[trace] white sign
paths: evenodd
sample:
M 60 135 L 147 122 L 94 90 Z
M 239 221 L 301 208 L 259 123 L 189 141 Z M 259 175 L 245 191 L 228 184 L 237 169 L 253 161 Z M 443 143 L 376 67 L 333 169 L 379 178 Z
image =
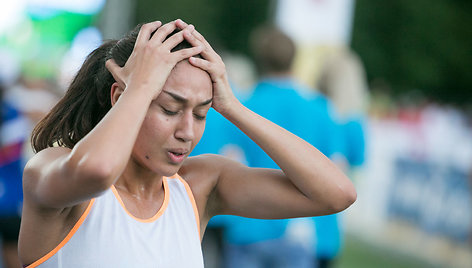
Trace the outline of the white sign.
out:
M 278 0 L 276 15 L 276 24 L 297 43 L 306 44 L 348 45 L 350 41 L 355 0 Z

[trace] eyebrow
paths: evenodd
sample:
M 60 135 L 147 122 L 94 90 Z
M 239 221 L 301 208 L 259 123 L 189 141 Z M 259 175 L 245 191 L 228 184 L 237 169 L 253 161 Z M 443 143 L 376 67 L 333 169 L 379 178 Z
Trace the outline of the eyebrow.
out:
M 164 92 L 171 96 L 173 98 L 178 102 L 185 104 L 189 103 L 188 102 L 188 99 L 184 98 L 184 97 L 174 93 L 167 91 L 162 91 Z M 203 106 L 207 105 L 212 102 L 213 98 L 211 98 L 198 104 L 197 106 Z

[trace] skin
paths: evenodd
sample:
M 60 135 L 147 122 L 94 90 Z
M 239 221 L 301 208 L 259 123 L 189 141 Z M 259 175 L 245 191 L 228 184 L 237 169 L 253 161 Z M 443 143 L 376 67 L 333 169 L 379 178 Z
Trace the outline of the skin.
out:
M 82 214 L 92 198 L 97 197 L 114 185 L 117 189 L 128 211 L 137 218 L 151 218 L 163 204 L 163 177 L 179 173 L 189 184 L 195 197 L 200 218 L 202 236 L 210 217 L 220 214 L 228 214 L 259 218 L 282 218 L 323 215 L 343 211 L 356 200 L 356 192 L 351 182 L 335 165 L 315 148 L 296 136 L 247 109 L 234 96 L 229 85 L 224 64 L 202 35 L 180 20 L 161 26 L 159 21 L 142 26 L 133 52 L 123 69 L 110 60 L 105 64 L 116 80 L 111 89 L 112 108 L 100 123 L 72 149 L 64 148 L 48 148 L 35 155 L 27 164 L 24 175 L 24 200 L 23 217 L 19 241 L 19 254 L 23 263 L 30 264 L 54 248 L 67 234 Z M 256 142 L 279 166 L 281 170 L 250 168 L 221 156 L 205 155 L 185 159 L 182 163 L 173 163 L 169 157 L 169 151 L 182 150 L 188 154 L 201 138 L 205 125 L 204 117 L 210 106 L 229 120 Z M 170 49 L 185 38 L 194 48 L 170 53 Z M 164 42 L 165 37 L 176 28 L 185 29 Z M 202 55 L 203 59 L 191 57 L 198 54 Z M 157 29 L 156 33 L 150 38 L 151 32 Z
M 2 250 L 3 256 L 3 261 L 6 268 L 18 268 L 22 267 L 20 261 L 18 257 L 18 244 L 15 242 L 9 242 L 5 243 L 5 241 L 3 241 Z

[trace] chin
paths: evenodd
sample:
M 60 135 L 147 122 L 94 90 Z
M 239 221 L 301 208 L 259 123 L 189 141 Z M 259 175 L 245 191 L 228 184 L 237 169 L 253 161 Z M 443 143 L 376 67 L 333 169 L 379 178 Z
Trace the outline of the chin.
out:
M 174 171 L 161 174 L 165 177 L 170 177 L 176 174 L 179 170 L 180 169 L 175 169 Z
M 167 164 L 162 164 L 157 168 L 153 171 L 163 176 L 168 177 L 172 176 L 177 173 L 180 169 L 182 165 L 174 165 L 166 163 Z

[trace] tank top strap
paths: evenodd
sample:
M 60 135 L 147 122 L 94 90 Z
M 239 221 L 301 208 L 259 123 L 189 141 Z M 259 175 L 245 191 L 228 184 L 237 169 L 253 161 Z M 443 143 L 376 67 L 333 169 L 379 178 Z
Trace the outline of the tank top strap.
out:
M 198 209 L 193 192 L 191 188 L 185 179 L 184 179 L 177 173 L 170 177 L 166 177 L 165 180 L 167 179 L 169 183 L 169 185 L 179 185 L 178 188 L 181 191 L 185 190 L 185 192 L 189 199 L 191 203 L 194 213 L 198 231 L 200 237 L 201 239 L 201 233 L 200 218 Z

